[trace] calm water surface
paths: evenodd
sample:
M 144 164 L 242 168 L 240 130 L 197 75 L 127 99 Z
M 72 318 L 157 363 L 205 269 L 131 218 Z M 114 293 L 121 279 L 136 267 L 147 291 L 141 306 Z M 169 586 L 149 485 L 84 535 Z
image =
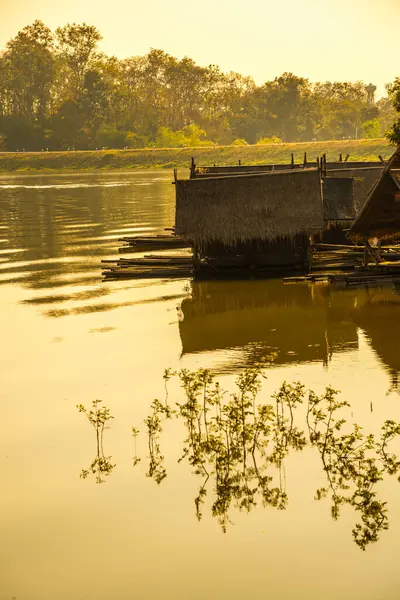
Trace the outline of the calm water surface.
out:
M 352 530 L 360 518 L 353 506 L 343 506 L 339 520 L 332 520 L 330 499 L 315 501 L 316 490 L 326 483 L 316 449 L 289 452 L 282 481 L 288 499 L 285 511 L 261 504 L 241 512 L 232 502 L 226 534 L 212 511 L 215 482 L 211 479 L 199 522 L 194 501 L 201 482 L 188 463 L 180 462 L 184 429 L 177 420 L 165 424 L 161 444 L 168 476 L 159 485 L 147 476 L 148 450 L 144 423 L 153 399 L 164 397 L 163 368 L 212 368 L 225 388 L 233 391 L 235 378 L 244 366 L 263 365 L 267 376 L 260 398 L 265 403 L 283 380 L 300 381 L 320 394 L 329 383 L 351 404 L 344 417 L 376 433 L 385 419 L 400 420 L 400 296 L 397 289 L 345 290 L 268 282 L 127 281 L 103 284 L 99 261 L 117 255 L 119 236 L 162 231 L 174 220 L 174 192 L 169 171 L 127 173 L 0 176 L 0 316 L 2 343 L 0 349 L 0 467 L 2 482 L 0 501 L 0 600 L 42 600 L 265 599 L 390 600 L 400 598 L 400 578 L 396 558 L 400 549 L 400 486 L 396 476 L 384 478 L 377 488 L 381 501 L 386 501 L 390 527 L 363 551 L 353 541 Z M 89 406 L 95 398 L 102 399 L 114 417 L 104 435 L 105 452 L 115 467 L 100 486 L 95 476 L 79 477 L 96 455 L 96 433 L 75 405 Z M 132 425 L 140 430 L 135 449 L 142 462 L 133 467 L 134 447 Z M 177 382 L 172 382 L 173 402 L 182 400 L 182 392 Z M 270 354 L 275 353 L 275 365 L 267 365 Z M 400 452 L 395 441 L 390 450 Z

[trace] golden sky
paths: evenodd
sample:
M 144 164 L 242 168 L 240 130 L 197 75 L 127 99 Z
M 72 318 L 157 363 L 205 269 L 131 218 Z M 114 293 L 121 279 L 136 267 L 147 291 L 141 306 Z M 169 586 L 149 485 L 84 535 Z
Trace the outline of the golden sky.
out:
M 108 54 L 113 54 L 121 58 L 146 53 L 151 47 L 160 48 L 177 57 L 190 56 L 200 65 L 217 64 L 225 71 L 234 70 L 254 77 L 258 84 L 288 71 L 315 81 L 359 79 L 377 84 L 379 93 L 383 93 L 385 84 L 400 75 L 398 59 L 398 25 L 400 17 L 400 0 L 227 0 L 203 0 L 196 3 L 185 0 L 71 0 L 60 2 L 52 0 L 0 0 L 2 15 L 0 23 L 0 47 L 22 27 L 38 18 L 52 28 L 70 22 L 85 22 L 98 26 L 104 38 L 100 47 Z

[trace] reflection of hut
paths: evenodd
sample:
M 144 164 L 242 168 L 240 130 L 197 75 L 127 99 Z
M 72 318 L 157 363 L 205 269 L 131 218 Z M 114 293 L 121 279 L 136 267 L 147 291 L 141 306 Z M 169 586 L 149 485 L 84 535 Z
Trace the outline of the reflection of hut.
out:
M 235 349 L 241 354 L 243 364 L 261 364 L 270 353 L 277 352 L 277 365 L 317 361 L 327 362 L 332 354 L 358 348 L 357 328 L 348 316 L 354 301 L 353 295 L 336 295 L 332 298 L 314 293 L 313 289 L 305 286 L 288 286 L 276 281 L 266 282 L 196 282 L 192 284 L 192 296 L 182 302 L 183 319 L 179 326 L 184 354 Z
M 176 181 L 176 233 L 185 237 L 193 244 L 196 254 L 205 259 L 215 268 L 226 267 L 297 268 L 308 266 L 309 235 L 321 231 L 324 226 L 320 172 L 316 169 L 308 169 L 255 174 L 235 175 L 212 178 L 198 178 Z
M 400 145 L 395 152 L 371 190 L 364 205 L 350 229 L 350 237 L 355 238 L 362 238 L 366 240 L 373 237 L 382 238 L 388 238 L 396 236 L 400 233 Z
M 386 298 L 380 301 L 371 301 L 352 311 L 351 316 L 357 326 L 363 330 L 373 349 L 386 368 L 391 377 L 391 389 L 396 389 L 400 390 L 400 295 L 396 295 L 392 294 L 390 298 Z

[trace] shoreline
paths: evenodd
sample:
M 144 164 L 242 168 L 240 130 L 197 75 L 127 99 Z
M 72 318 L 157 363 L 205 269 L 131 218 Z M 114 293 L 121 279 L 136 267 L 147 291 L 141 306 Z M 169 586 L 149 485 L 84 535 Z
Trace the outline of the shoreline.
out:
M 290 162 L 292 152 L 297 163 L 303 162 L 305 151 L 310 161 L 326 152 L 327 160 L 338 160 L 341 153 L 344 158 L 349 153 L 349 160 L 379 160 L 379 154 L 385 159 L 390 157 L 395 148 L 385 139 L 370 139 L 366 140 L 347 140 L 270 144 L 264 145 L 224 146 L 211 146 L 176 148 L 154 148 L 119 150 L 46 151 L 34 152 L 0 152 L 0 173 L 23 172 L 21 173 L 96 171 L 128 171 L 136 169 L 156 169 L 189 168 L 192 156 L 200 167 L 215 164 L 224 165 L 236 165 L 240 160 L 242 164 L 281 164 Z

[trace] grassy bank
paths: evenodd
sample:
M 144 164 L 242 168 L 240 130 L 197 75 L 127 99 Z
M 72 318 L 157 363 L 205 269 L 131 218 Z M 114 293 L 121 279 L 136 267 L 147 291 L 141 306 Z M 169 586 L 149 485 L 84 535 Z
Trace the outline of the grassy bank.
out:
M 160 168 L 189 167 L 192 155 L 198 165 L 235 165 L 240 159 L 243 164 L 288 163 L 293 152 L 296 161 L 301 162 L 306 151 L 310 161 L 326 152 L 328 160 L 338 160 L 340 152 L 344 156 L 349 154 L 351 160 L 378 160 L 378 155 L 388 158 L 394 150 L 385 139 L 375 139 L 373 140 L 355 140 L 283 144 L 236 146 L 224 146 L 193 148 L 120 150 L 60 152 L 14 153 L 4 152 L 0 154 L 0 171 L 6 172 L 21 171 L 106 170 L 113 169 L 126 170 L 136 168 Z

